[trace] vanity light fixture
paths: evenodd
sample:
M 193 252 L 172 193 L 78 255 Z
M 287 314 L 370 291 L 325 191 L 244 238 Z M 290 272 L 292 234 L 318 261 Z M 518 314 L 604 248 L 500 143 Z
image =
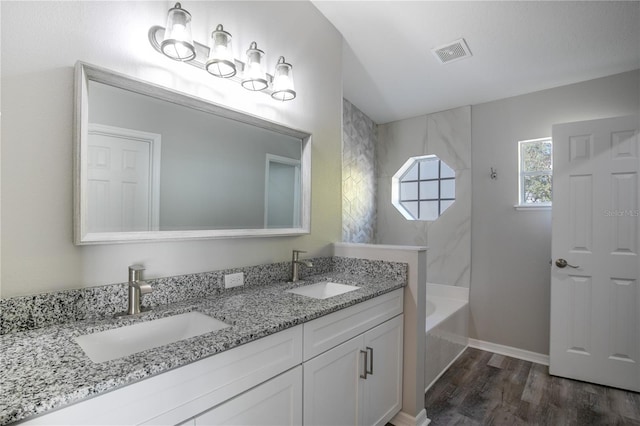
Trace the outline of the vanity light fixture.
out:
M 294 99 L 296 97 L 296 93 L 294 89 L 293 82 L 292 68 L 291 64 L 285 62 L 285 58 L 281 55 L 276 66 L 274 74 L 272 98 L 282 101 L 286 101 Z
M 174 7 L 169 10 L 167 20 L 167 25 L 164 38 L 161 44 L 161 49 L 163 54 L 172 59 L 182 61 L 188 61 L 195 58 L 196 54 L 191 31 L 191 16 L 189 12 L 181 8 L 181 4 L 177 2 Z
M 268 82 L 262 64 L 264 60 L 264 51 L 257 48 L 257 44 L 255 41 L 251 43 L 249 48 L 246 53 L 247 55 L 247 59 L 244 71 L 243 79 L 241 83 L 244 88 L 251 91 L 260 91 L 266 89 L 268 86 Z
M 227 78 L 233 77 L 236 73 L 236 67 L 231 46 L 232 35 L 223 29 L 223 25 L 219 24 L 211 35 L 211 43 L 208 61 L 206 63 L 206 70 L 211 74 L 218 77 Z
M 180 3 L 176 3 L 174 7 L 169 10 L 166 29 L 160 26 L 154 26 L 149 29 L 149 40 L 154 49 L 172 59 L 181 61 L 204 70 L 217 77 L 225 78 L 239 83 L 246 89 L 252 91 L 261 91 L 280 101 L 289 101 L 296 97 L 293 82 L 292 65 L 284 61 L 284 57 L 280 55 L 273 76 L 265 72 L 265 52 L 259 49 L 255 41 L 251 43 L 249 48 L 246 52 L 246 63 L 234 58 L 231 41 L 232 37 L 230 33 L 224 30 L 223 25 L 219 24 L 211 34 L 210 46 L 193 41 L 191 33 L 191 14 L 183 9 Z

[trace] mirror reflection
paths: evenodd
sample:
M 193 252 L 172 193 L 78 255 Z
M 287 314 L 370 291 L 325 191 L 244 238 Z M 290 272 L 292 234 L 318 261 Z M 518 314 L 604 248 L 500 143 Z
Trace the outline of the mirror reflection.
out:
M 84 133 L 80 139 L 80 188 L 81 243 L 93 240 L 126 240 L 134 234 L 135 239 L 144 239 L 225 236 L 224 230 L 239 231 L 230 236 L 260 235 L 260 230 L 273 230 L 272 234 L 304 233 L 305 200 L 309 198 L 304 192 L 303 149 L 305 145 L 304 133 L 293 131 L 282 132 L 279 125 L 261 126 L 260 119 L 249 117 L 244 121 L 181 104 L 179 99 L 170 100 L 151 96 L 93 79 L 87 79 L 85 86 L 87 105 L 83 110 Z

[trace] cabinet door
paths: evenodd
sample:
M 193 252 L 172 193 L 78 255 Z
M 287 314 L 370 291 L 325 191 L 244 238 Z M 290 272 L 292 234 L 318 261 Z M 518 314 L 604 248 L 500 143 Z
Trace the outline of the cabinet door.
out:
M 304 376 L 304 426 L 316 425 L 320 426 L 341 425 L 361 425 L 361 397 L 363 382 L 360 378 L 360 368 L 363 367 L 361 350 L 363 346 L 363 336 L 358 336 L 308 361 L 303 364 Z
M 256 425 L 292 426 L 302 424 L 302 367 L 298 366 L 230 400 L 195 418 L 195 425 L 236 425 L 249 426 Z
M 364 425 L 384 425 L 402 408 L 403 346 L 403 315 L 400 315 L 372 329 L 364 334 L 364 344 L 368 354 L 368 362 L 367 369 L 371 372 L 364 381 L 363 408 Z

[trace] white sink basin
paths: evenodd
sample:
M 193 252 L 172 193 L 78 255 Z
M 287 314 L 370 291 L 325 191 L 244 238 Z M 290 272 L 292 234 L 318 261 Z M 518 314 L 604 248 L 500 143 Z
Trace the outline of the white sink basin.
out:
M 75 337 L 74 339 L 92 361 L 98 363 L 119 358 L 145 350 L 158 347 L 192 337 L 229 327 L 229 325 L 207 315 L 197 312 L 190 312 L 169 317 L 153 320 L 96 333 Z
M 361 287 L 331 282 L 321 282 L 314 284 L 308 285 L 292 289 L 285 291 L 292 293 L 318 299 L 325 299 L 349 292 L 357 290 Z

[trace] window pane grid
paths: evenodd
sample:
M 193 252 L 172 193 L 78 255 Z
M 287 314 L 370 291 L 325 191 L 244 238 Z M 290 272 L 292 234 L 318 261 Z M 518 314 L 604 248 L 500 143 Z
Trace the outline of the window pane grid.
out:
M 411 196 L 417 192 L 417 197 L 405 197 L 407 191 L 401 191 L 400 203 L 404 205 L 411 216 L 415 219 L 426 219 L 431 218 L 434 214 L 440 216 L 455 200 L 455 172 L 447 166 L 444 169 L 447 177 L 443 177 L 443 162 L 439 160 L 430 159 L 417 162 L 409 169 L 401 179 L 401 189 L 405 184 L 415 184 L 415 189 L 412 185 Z M 453 191 L 454 197 L 442 197 L 443 185 L 449 182 L 452 182 L 449 192 Z M 437 183 L 434 188 L 429 191 L 429 186 L 421 184 L 435 183 Z M 437 176 L 434 174 L 437 166 Z M 434 197 L 433 195 L 434 191 L 438 194 Z M 426 196 L 429 192 L 432 196 Z

